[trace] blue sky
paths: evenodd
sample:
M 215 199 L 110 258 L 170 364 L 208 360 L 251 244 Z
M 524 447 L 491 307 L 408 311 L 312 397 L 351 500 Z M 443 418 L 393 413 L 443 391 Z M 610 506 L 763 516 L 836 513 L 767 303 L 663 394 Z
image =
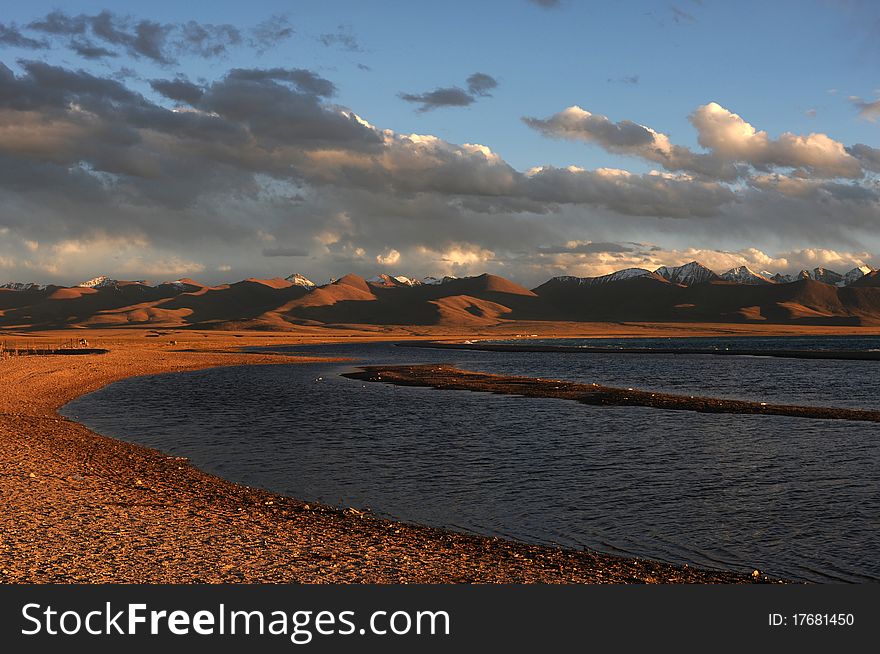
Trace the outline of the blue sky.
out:
M 251 26 L 274 15 L 287 15 L 297 35 L 262 56 L 243 48 L 215 60 L 183 59 L 179 68 L 192 77 L 214 78 L 232 66 L 290 66 L 315 70 L 339 86 L 338 100 L 377 125 L 398 131 L 436 134 L 453 142 L 484 142 L 520 169 L 534 165 L 537 150 L 543 162 L 559 165 L 608 165 L 608 155 L 580 145 L 542 139 L 519 122 L 522 115 L 544 116 L 575 103 L 618 120 L 626 118 L 663 130 L 685 145 L 697 144 L 686 116 L 697 106 L 714 100 L 771 133 L 823 131 L 844 142 L 877 142 L 878 127 L 858 118 L 847 96 L 873 97 L 880 82 L 880 41 L 870 44 L 872 33 L 864 23 L 880 19 L 869 3 L 805 2 L 693 2 L 562 2 L 560 8 L 547 10 L 525 0 L 437 3 L 402 1 L 369 2 L 324 0 L 290 1 L 185 3 L 177 2 L 67 2 L 62 6 L 70 13 L 96 13 L 106 8 L 161 22 L 195 21 Z M 464 108 L 418 114 L 397 96 L 400 91 L 419 92 L 437 87 L 460 85 L 473 71 L 485 71 L 500 80 L 492 99 Z M 17 3 L 4 11 L 5 20 L 23 24 L 60 6 L 57 2 Z M 348 32 L 363 50 L 359 53 L 320 44 L 321 34 Z M 48 59 L 78 66 L 88 62 L 59 53 Z M 137 68 L 160 75 L 168 71 L 141 61 Z M 133 62 L 109 61 L 90 68 L 107 70 Z M 675 20 L 674 6 L 692 17 Z M 623 81 L 636 76 L 637 84 Z
M 66 15 L 95 15 L 104 10 L 162 24 L 230 24 L 244 31 L 272 17 L 285 17 L 295 33 L 262 52 L 242 44 L 210 58 L 179 53 L 174 64 L 161 64 L 120 49 L 116 56 L 90 60 L 80 58 L 55 37 L 50 48 L 0 47 L 0 60 L 20 77 L 28 74 L 17 61 L 24 58 L 108 79 L 124 67 L 136 71 L 123 84 L 167 110 L 175 104 L 154 91 L 148 80 L 181 76 L 205 86 L 224 78 L 230 69 L 304 68 L 336 85 L 332 103 L 351 110 L 377 128 L 435 136 L 450 144 L 484 144 L 519 173 L 536 166 L 623 169 L 637 175 L 659 169 L 656 161 L 587 136 L 563 137 L 528 127 L 522 117 L 546 119 L 575 104 L 614 123 L 629 121 L 667 135 L 673 144 L 704 153 L 689 115 L 712 101 L 776 139 L 784 133 L 823 134 L 846 147 L 861 143 L 877 149 L 879 125 L 851 99 L 874 102 L 880 90 L 880 4 L 869 2 L 738 2 L 702 1 L 597 3 L 563 0 L 550 9 L 526 0 L 479 2 L 355 2 L 326 0 L 293 2 L 132 3 L 68 2 L 62 6 Z M 839 230 L 813 229 L 827 211 L 792 232 L 794 218 L 771 230 L 765 223 L 778 212 L 798 213 L 803 207 L 780 207 L 781 198 L 770 197 L 749 211 L 768 213 L 739 231 L 715 228 L 741 218 L 725 210 L 700 222 L 617 209 L 604 201 L 563 202 L 529 211 L 494 208 L 474 216 L 437 217 L 430 242 L 442 241 L 441 253 L 458 246 L 478 254 L 471 258 L 442 256 L 427 266 L 423 250 L 432 244 L 416 242 L 411 224 L 397 225 L 400 243 L 388 236 L 390 222 L 376 225 L 377 215 L 358 219 L 359 199 L 349 208 L 332 208 L 349 214 L 348 253 L 304 242 L 309 258 L 283 262 L 287 266 L 316 268 L 320 277 L 339 266 L 366 273 L 395 251 L 403 273 L 472 272 L 481 266 L 530 281 L 568 267 L 583 275 L 626 263 L 626 257 L 542 257 L 535 253 L 570 242 L 634 242 L 668 251 L 673 259 L 690 250 L 715 249 L 737 254 L 753 247 L 770 256 L 767 264 L 790 269 L 809 263 L 809 258 L 777 255 L 814 248 L 846 254 L 844 262 L 818 257 L 817 263 L 877 263 L 870 235 L 878 208 L 863 203 Z M 498 85 L 469 105 L 420 112 L 399 94 L 419 94 L 446 87 L 466 88 L 466 78 L 477 71 L 492 76 Z M 253 254 L 233 256 L 226 247 L 197 247 L 202 276 L 216 277 L 223 273 L 270 274 L 279 261 L 267 261 L 255 244 Z M 85 264 L 34 259 L 29 266 L 9 252 L 4 259 L 10 272 L 38 276 L 78 274 Z M 1 22 L 41 39 L 26 27 L 59 6 L 36 1 L 5 7 Z M 127 225 L 145 244 L 141 258 L 183 259 L 170 242 L 153 238 L 142 214 Z M 289 240 L 298 219 L 294 216 L 274 234 L 279 218 L 260 218 L 259 206 L 247 207 L 254 233 L 272 234 L 278 242 Z M 736 191 L 766 173 L 790 175 L 794 166 L 775 162 L 735 181 L 722 182 Z M 328 185 L 299 179 L 282 183 L 312 190 L 316 211 L 326 211 Z M 46 243 L 46 238 L 10 219 L 6 238 Z M 876 172 L 866 167 L 862 177 L 833 181 L 876 192 Z M 512 224 L 521 230 L 519 248 L 508 240 L 492 241 L 492 229 L 504 232 Z M 374 190 L 403 214 L 412 196 L 397 201 L 383 190 Z M 321 244 L 321 221 L 301 227 Z M 440 204 L 461 206 L 461 192 L 442 197 Z M 92 236 L 115 238 L 104 223 Z M 35 198 L 18 198 L 7 206 L 28 206 Z M 499 217 L 494 227 L 488 222 L 487 212 Z M 365 236 L 383 231 L 382 239 Z

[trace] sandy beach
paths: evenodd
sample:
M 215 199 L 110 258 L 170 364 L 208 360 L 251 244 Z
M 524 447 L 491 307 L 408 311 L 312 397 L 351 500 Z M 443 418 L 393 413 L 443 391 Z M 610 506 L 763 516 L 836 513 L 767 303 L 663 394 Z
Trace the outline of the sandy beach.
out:
M 247 354 L 236 351 L 243 346 L 382 339 L 390 335 L 338 330 L 303 335 L 177 331 L 156 335 L 141 329 L 82 333 L 92 346 L 109 349 L 106 354 L 72 356 L 17 356 L 0 360 L 4 392 L 0 396 L 0 493 L 4 509 L 0 514 L 0 582 L 250 583 L 265 582 L 346 583 L 688 583 L 737 583 L 754 581 L 749 575 L 699 570 L 643 560 L 528 545 L 388 521 L 356 510 L 318 506 L 235 484 L 197 470 L 183 459 L 100 435 L 58 415 L 57 409 L 73 398 L 126 377 L 243 364 L 273 365 L 302 363 L 315 359 L 271 354 Z M 69 339 L 70 332 L 5 335 L 6 344 Z M 663 328 L 647 326 L 605 327 L 600 333 L 623 332 L 650 335 Z M 497 332 L 478 334 L 435 333 L 436 338 L 500 336 Z M 718 325 L 688 330 L 691 336 L 724 328 Z M 593 334 L 588 326 L 581 325 L 580 335 Z M 403 331 L 397 337 L 414 338 Z

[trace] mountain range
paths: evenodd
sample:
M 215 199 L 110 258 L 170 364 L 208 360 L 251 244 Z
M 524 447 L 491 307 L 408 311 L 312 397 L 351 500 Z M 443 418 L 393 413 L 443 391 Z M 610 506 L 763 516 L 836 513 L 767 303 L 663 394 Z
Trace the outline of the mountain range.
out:
M 867 267 L 856 268 L 843 275 L 821 268 L 791 276 L 753 271 L 743 266 L 719 275 L 697 262 L 651 270 L 631 268 L 596 277 L 558 276 L 531 290 L 491 273 L 469 277 L 418 278 L 385 274 L 368 279 L 351 274 L 319 286 L 300 274 L 270 279 L 251 279 L 211 287 L 188 278 L 153 285 L 143 281 L 120 281 L 102 275 L 72 287 L 15 283 L 0 286 L 0 328 L 115 327 L 190 327 L 224 329 L 296 329 L 303 326 L 370 325 L 433 325 L 470 327 L 495 325 L 510 321 L 547 321 L 754 322 L 841 325 L 880 325 L 880 273 Z

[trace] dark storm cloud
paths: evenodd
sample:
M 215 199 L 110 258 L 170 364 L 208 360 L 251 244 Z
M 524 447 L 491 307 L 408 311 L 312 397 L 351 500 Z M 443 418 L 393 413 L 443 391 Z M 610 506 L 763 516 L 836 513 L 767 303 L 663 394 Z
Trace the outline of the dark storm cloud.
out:
M 485 73 L 476 72 L 467 78 L 468 89 L 472 95 L 488 96 L 490 91 L 498 86 L 497 80 Z
M 200 100 L 204 93 L 203 88 L 183 78 L 179 77 L 173 80 L 165 79 L 155 79 L 150 81 L 150 86 L 157 92 L 169 99 L 194 105 Z
M 472 105 L 479 97 L 487 97 L 491 95 L 489 91 L 497 87 L 499 83 L 492 76 L 480 72 L 476 72 L 468 77 L 466 81 L 468 91 L 456 86 L 438 88 L 431 91 L 417 94 L 409 93 L 401 93 L 397 96 L 405 101 L 418 104 L 417 112 L 422 113 L 444 107 L 460 107 Z
M 305 257 L 309 255 L 309 251 L 303 248 L 287 247 L 281 247 L 277 248 L 264 248 L 261 254 L 265 257 Z
M 45 49 L 50 46 L 46 41 L 34 39 L 24 35 L 14 23 L 8 25 L 0 22 L 0 47 L 4 46 L 31 49 Z

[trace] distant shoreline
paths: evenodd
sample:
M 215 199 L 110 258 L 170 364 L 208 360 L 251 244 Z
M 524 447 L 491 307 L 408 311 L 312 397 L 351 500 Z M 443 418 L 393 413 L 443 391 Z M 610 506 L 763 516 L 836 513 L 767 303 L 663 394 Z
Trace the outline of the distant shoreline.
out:
M 649 347 L 645 348 L 550 345 L 489 343 L 485 342 L 457 343 L 430 341 L 409 341 L 396 344 L 401 347 L 448 349 L 486 351 L 515 352 L 549 352 L 614 355 L 620 354 L 663 355 L 708 355 L 731 356 L 757 356 L 804 359 L 880 361 L 880 351 L 840 350 L 794 350 L 780 349 L 776 350 L 740 348 L 728 350 L 688 347 L 679 348 Z

